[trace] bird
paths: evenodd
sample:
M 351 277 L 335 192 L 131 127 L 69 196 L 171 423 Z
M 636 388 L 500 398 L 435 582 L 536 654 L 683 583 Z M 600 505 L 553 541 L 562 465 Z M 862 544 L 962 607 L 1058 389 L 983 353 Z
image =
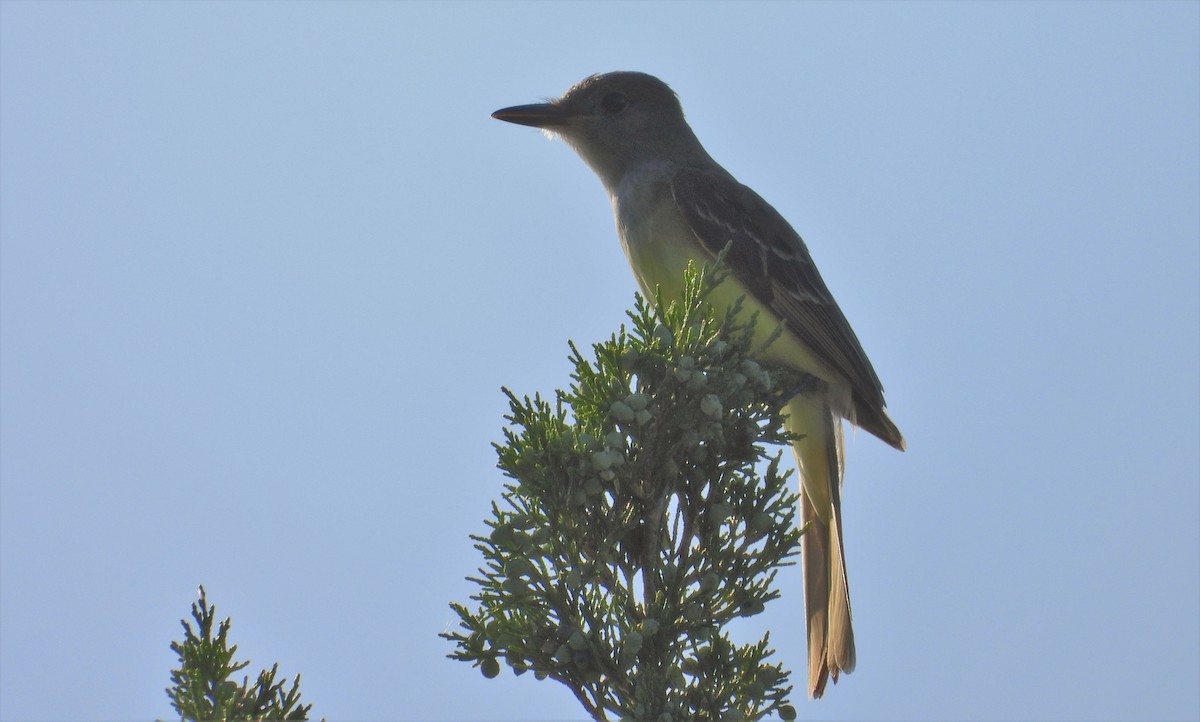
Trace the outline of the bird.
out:
M 841 489 L 844 464 L 843 418 L 902 452 L 906 441 L 886 410 L 882 385 L 853 330 L 818 271 L 804 241 L 778 211 L 713 160 L 686 121 L 679 97 L 665 82 L 644 72 L 620 71 L 589 76 L 549 102 L 505 107 L 491 114 L 495 119 L 539 129 L 566 142 L 598 176 L 611 200 L 619 239 L 643 295 L 653 300 L 657 290 L 664 300 L 681 296 L 687 265 L 711 263 L 724 251 L 727 276 L 711 298 L 714 304 L 743 300 L 743 313 L 758 313 L 758 327 L 777 326 L 783 330 L 759 358 L 819 378 L 818 391 L 794 396 L 785 406 L 785 426 L 795 439 L 792 445 L 799 472 L 801 517 L 808 530 L 800 537 L 808 655 L 808 697 L 821 698 L 828 682 L 855 670 L 856 656 L 843 542 Z

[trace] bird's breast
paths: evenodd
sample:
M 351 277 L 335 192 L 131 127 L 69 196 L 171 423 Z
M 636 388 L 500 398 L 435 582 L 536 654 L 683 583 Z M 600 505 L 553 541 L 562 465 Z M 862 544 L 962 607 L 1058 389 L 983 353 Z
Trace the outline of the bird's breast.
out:
M 701 267 L 707 260 L 706 255 L 694 238 L 692 232 L 670 197 L 669 190 L 665 184 L 656 184 L 657 188 L 650 189 L 640 198 L 615 199 L 614 207 L 618 234 L 624 251 L 643 294 L 653 300 L 656 288 L 660 289 L 665 298 L 676 298 L 682 294 L 684 274 L 689 261 Z

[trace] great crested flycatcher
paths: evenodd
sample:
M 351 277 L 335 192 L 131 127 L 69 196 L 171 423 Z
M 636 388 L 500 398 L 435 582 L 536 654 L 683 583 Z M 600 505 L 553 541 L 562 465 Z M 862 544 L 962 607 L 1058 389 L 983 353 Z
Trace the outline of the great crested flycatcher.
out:
M 729 303 L 744 296 L 744 312 L 758 312 L 758 333 L 765 336 L 781 324 L 784 332 L 763 354 L 763 360 L 787 365 L 824 381 L 820 392 L 795 396 L 787 405 L 787 429 L 800 437 L 793 446 L 801 478 L 802 519 L 811 526 L 802 538 L 810 697 L 821 697 L 828 679 L 854 670 L 855 650 L 842 540 L 841 489 L 843 461 L 843 417 L 899 450 L 906 446 L 902 435 L 886 413 L 882 386 L 852 329 L 819 274 L 802 239 L 774 208 L 711 159 L 685 120 L 679 99 L 663 81 L 641 72 L 614 72 L 588 77 L 551 102 L 510 107 L 494 112 L 492 118 L 539 128 L 563 138 L 599 176 L 611 199 L 619 237 L 642 292 L 652 300 L 658 287 L 666 300 L 680 295 L 688 261 L 703 265 L 728 246 L 725 262 L 730 274 L 713 296 L 714 303 Z

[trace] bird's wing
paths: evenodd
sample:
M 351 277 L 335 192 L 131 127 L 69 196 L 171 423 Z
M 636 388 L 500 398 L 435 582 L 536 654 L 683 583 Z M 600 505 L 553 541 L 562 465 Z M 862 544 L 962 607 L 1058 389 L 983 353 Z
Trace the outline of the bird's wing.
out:
M 756 299 L 774 311 L 790 331 L 849 381 L 859 416 L 858 425 L 901 449 L 904 441 L 884 410 L 883 388 L 857 338 L 817 270 L 803 241 L 785 219 L 756 193 L 725 173 L 686 167 L 678 169 L 671 181 L 671 190 L 679 210 L 703 247 L 714 256 L 731 244 L 725 260 L 730 271 Z

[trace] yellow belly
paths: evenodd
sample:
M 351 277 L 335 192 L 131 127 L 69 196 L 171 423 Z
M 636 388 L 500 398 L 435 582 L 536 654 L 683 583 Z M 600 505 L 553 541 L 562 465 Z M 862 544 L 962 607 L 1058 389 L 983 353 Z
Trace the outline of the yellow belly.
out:
M 665 302 L 682 297 L 685 270 L 690 261 L 698 268 L 715 260 L 700 244 L 672 204 L 661 204 L 658 211 L 636 225 L 642 230 L 634 234 L 629 227 L 618 227 L 626 254 L 643 294 L 653 302 L 656 287 L 660 289 Z M 787 366 L 816 376 L 830 386 L 830 404 L 843 415 L 849 410 L 849 384 L 843 376 L 815 354 L 792 333 L 786 329 L 761 355 L 761 360 Z M 745 291 L 731 275 L 710 295 L 710 302 L 718 309 L 727 308 L 743 297 L 742 314 L 757 314 L 754 344 L 760 347 L 779 326 L 780 320 L 773 310 Z

